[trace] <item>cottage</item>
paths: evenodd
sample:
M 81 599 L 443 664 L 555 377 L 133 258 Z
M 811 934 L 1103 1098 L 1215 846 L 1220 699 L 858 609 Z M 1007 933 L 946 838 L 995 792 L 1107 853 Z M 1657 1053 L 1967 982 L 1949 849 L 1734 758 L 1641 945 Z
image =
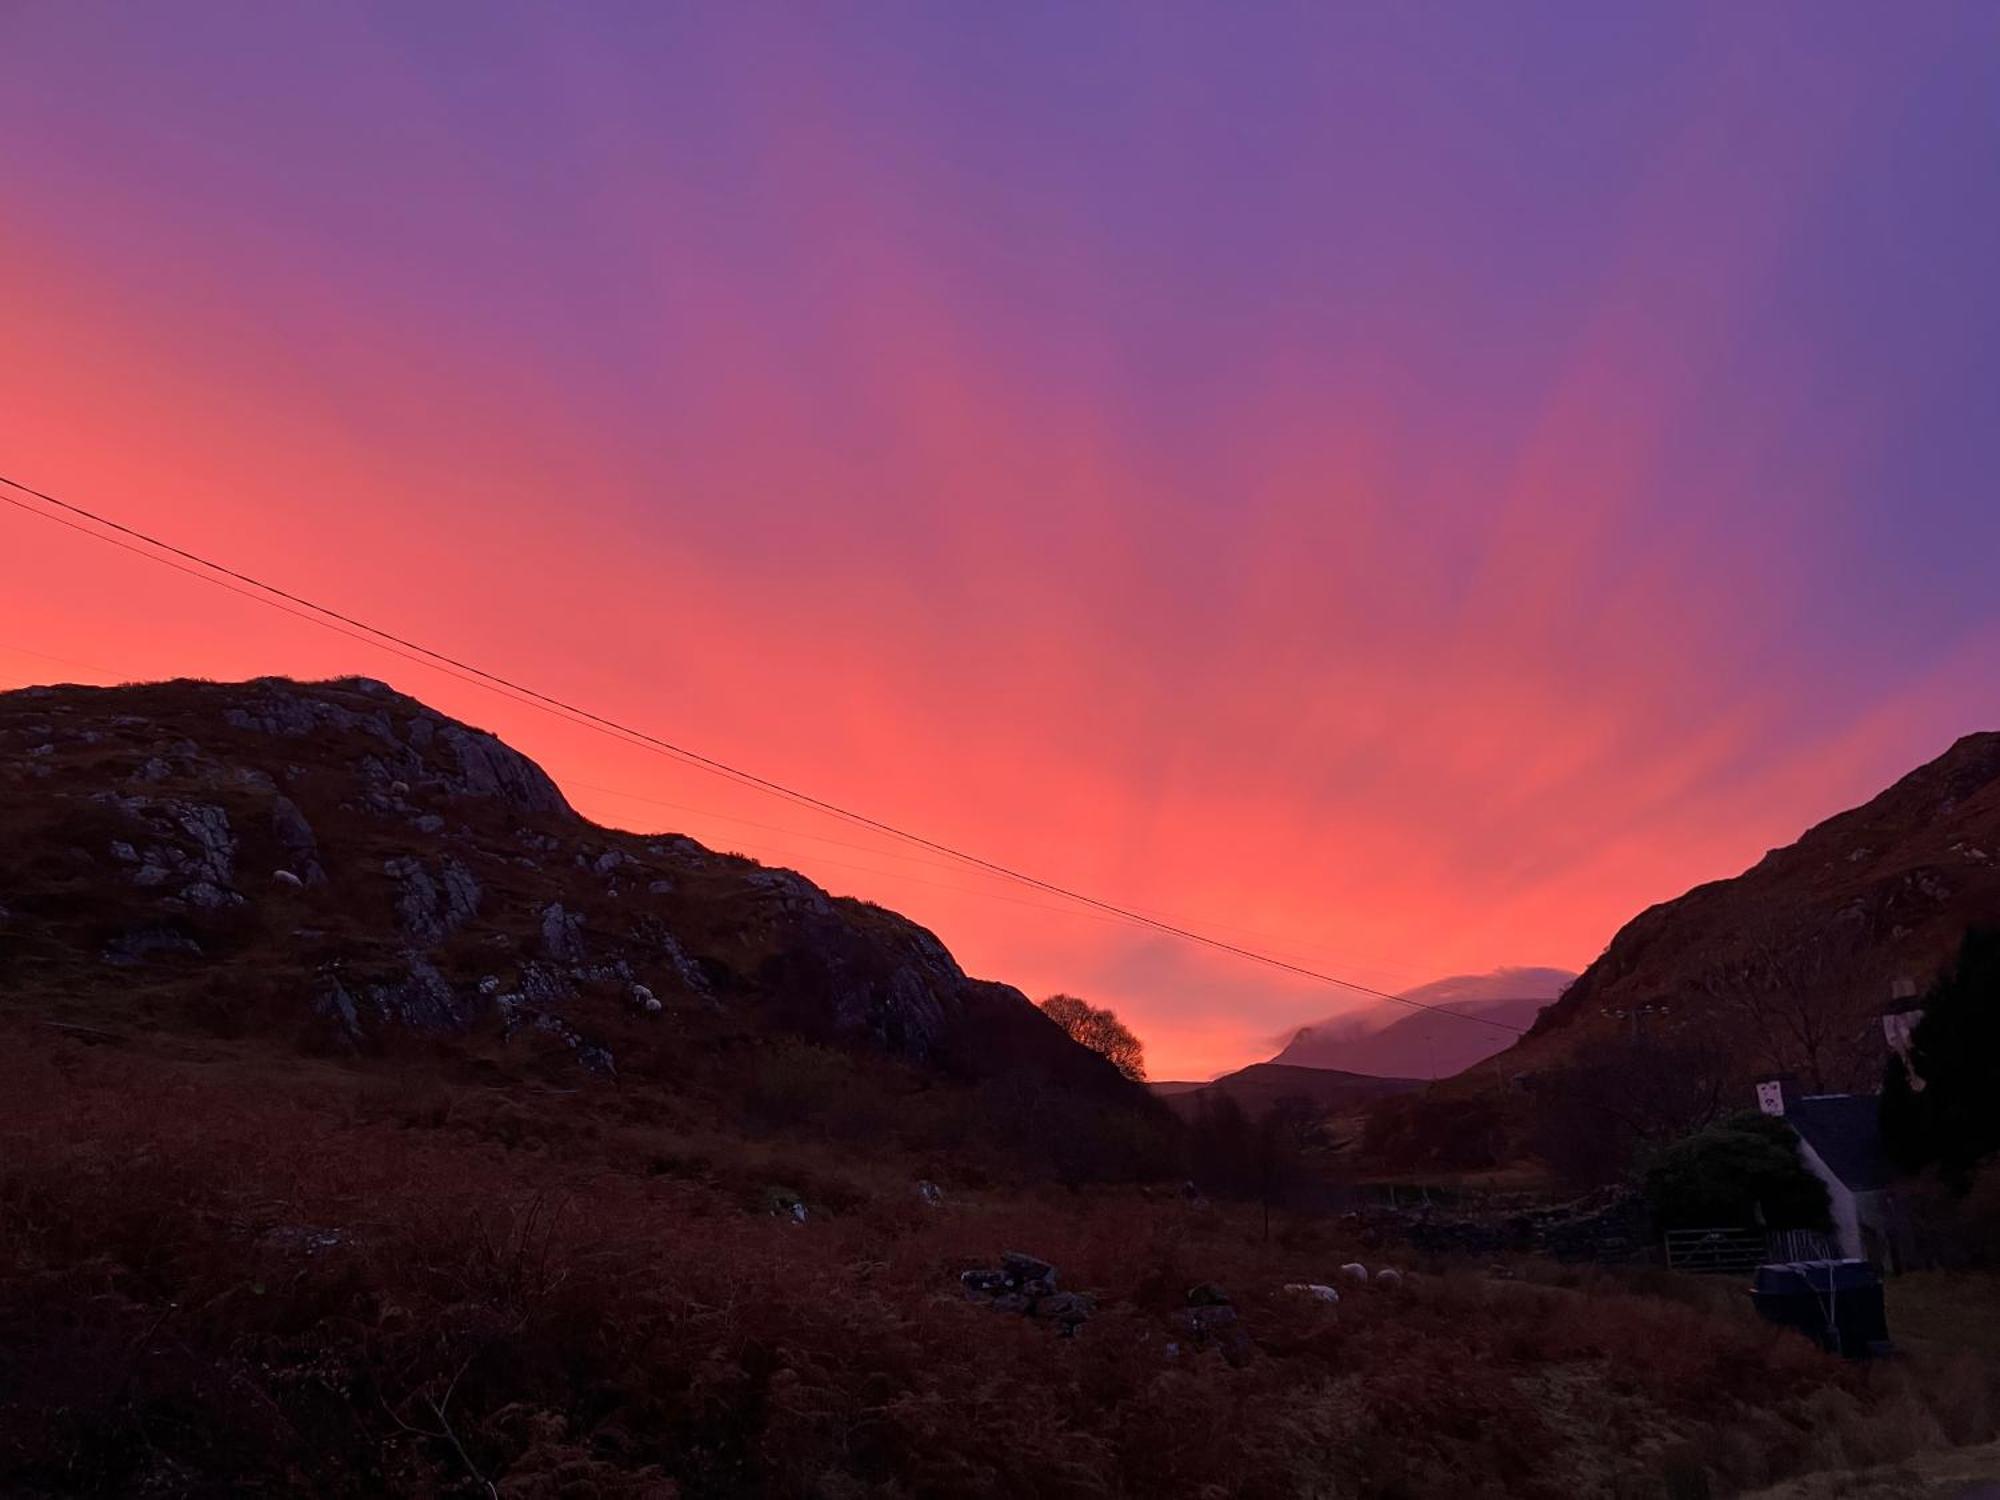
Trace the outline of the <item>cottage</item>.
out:
M 1899 1269 L 1907 1258 L 1906 1234 L 1891 1190 L 1901 1175 L 1883 1146 L 1879 1125 L 1878 1095 L 1816 1095 L 1787 1100 L 1781 1082 L 1767 1082 L 1758 1086 L 1759 1107 L 1765 1114 L 1783 1118 L 1798 1136 L 1801 1161 L 1827 1187 L 1833 1223 L 1832 1241 L 1839 1258 L 1867 1260 L 1886 1270 Z
M 1916 1261 L 1907 1217 L 1902 1213 L 1893 1190 L 1903 1175 L 1887 1152 L 1880 1130 L 1880 1096 L 1876 1094 L 1825 1094 L 1788 1098 L 1783 1080 L 1770 1080 L 1757 1084 L 1757 1102 L 1761 1113 L 1784 1119 L 1797 1135 L 1802 1163 L 1826 1185 L 1830 1201 L 1834 1247 L 1840 1258 L 1868 1260 L 1884 1271 L 1908 1270 Z M 1879 1013 L 1887 1051 L 1903 1059 L 1916 1090 L 1924 1086 L 1911 1063 L 1909 1043 L 1923 1012 L 1917 1002 L 1915 983 L 1902 978 L 1893 985 L 1891 1002 Z

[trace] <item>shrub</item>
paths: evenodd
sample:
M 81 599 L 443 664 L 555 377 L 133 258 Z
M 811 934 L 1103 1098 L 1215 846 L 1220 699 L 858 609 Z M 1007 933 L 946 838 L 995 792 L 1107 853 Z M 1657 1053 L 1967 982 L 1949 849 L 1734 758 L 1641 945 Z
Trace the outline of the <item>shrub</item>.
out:
M 1693 1227 L 1762 1224 L 1774 1229 L 1825 1229 L 1830 1223 L 1830 1205 L 1824 1184 L 1804 1167 L 1798 1153 L 1796 1136 L 1782 1121 L 1749 1111 L 1696 1132 L 1660 1150 L 1644 1174 L 1645 1191 L 1656 1218 L 1663 1227 Z

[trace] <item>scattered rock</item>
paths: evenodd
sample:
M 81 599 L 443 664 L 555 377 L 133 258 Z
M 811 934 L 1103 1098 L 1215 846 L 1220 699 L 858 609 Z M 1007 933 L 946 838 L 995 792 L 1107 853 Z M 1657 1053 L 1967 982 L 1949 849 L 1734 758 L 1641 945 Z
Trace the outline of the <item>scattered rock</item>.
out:
M 800 1195 L 794 1190 L 788 1187 L 774 1185 L 766 1189 L 763 1195 L 765 1211 L 771 1216 L 788 1220 L 795 1224 L 803 1224 L 808 1221 L 809 1213 Z
M 1369 1272 L 1365 1265 L 1357 1262 L 1350 1262 L 1339 1267 L 1339 1273 L 1342 1277 L 1365 1284 L 1369 1278 Z
M 133 846 L 129 842 L 115 840 L 110 843 L 109 852 L 112 859 L 121 863 L 134 864 L 138 863 L 138 856 Z
M 558 963 L 570 963 L 582 961 L 584 954 L 582 918 L 566 911 L 561 903 L 552 903 L 541 912 L 541 945 L 544 956 Z
M 1254 1347 L 1236 1309 L 1225 1301 L 1219 1303 L 1205 1302 L 1192 1305 L 1174 1315 L 1173 1325 L 1187 1343 L 1196 1348 L 1214 1347 L 1219 1349 L 1229 1364 L 1241 1367 L 1254 1351 Z M 1197 1292 L 1214 1292 L 1219 1290 L 1210 1284 L 1191 1290 L 1190 1299 Z
M 1054 1279 L 1054 1267 L 1048 1262 L 1027 1254 L 1012 1251 L 1003 1253 L 1001 1260 L 1001 1268 L 1015 1284 L 1046 1280 L 1052 1283 Z
M 1326 1304 L 1337 1304 L 1340 1300 L 1339 1292 L 1331 1286 L 1317 1283 L 1289 1283 L 1284 1286 L 1285 1292 L 1308 1296 Z
M 302 891 L 306 884 L 297 874 L 285 869 L 278 869 L 273 871 L 271 879 L 273 884 L 284 889 Z
M 165 924 L 150 924 L 119 935 L 109 942 L 101 954 L 106 963 L 123 966 L 137 964 L 160 955 L 178 955 L 201 957 L 203 952 L 199 944 L 185 933 Z
M 1216 1283 L 1202 1283 L 1188 1289 L 1185 1300 L 1190 1307 L 1207 1307 L 1230 1306 L 1231 1300 L 1227 1293 Z
M 969 1297 L 1002 1312 L 1045 1319 L 1055 1324 L 1063 1336 L 1070 1338 L 1095 1309 L 1095 1301 L 1087 1294 L 1058 1291 L 1055 1267 L 1040 1258 L 1018 1252 L 1003 1253 L 1000 1268 L 977 1268 L 960 1273 L 960 1284 Z M 935 1184 L 925 1183 L 919 1186 L 935 1190 Z
M 404 932 L 416 941 L 432 946 L 477 916 L 482 894 L 478 881 L 464 865 L 449 855 L 441 859 L 435 879 L 420 859 L 404 855 L 384 862 L 383 872 L 398 883 L 395 906 Z
M 943 1206 L 944 1194 L 937 1184 L 929 1180 L 920 1180 L 917 1184 L 917 1193 L 922 1202 L 931 1207 Z
M 635 983 L 631 986 L 630 997 L 641 1010 L 648 1014 L 659 1014 L 663 1008 L 662 1003 L 647 985 Z
M 181 898 L 196 909 L 211 911 L 242 904 L 244 898 L 234 891 L 226 890 L 208 881 L 194 881 L 182 889 Z

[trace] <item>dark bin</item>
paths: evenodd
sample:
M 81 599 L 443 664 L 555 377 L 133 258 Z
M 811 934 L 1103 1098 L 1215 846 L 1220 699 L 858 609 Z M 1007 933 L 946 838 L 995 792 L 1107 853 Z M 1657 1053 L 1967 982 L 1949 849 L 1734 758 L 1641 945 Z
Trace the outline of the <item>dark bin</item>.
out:
M 1756 1272 L 1750 1294 L 1755 1309 L 1765 1320 L 1801 1331 L 1830 1352 L 1857 1358 L 1885 1350 L 1888 1344 L 1883 1285 L 1877 1269 L 1864 1260 L 1815 1260 L 1762 1265 Z

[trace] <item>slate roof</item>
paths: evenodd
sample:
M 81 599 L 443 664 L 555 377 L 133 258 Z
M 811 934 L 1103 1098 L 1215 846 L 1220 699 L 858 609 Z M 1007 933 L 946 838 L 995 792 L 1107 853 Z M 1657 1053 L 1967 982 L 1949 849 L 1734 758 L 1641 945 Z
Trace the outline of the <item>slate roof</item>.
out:
M 1864 1192 L 1886 1187 L 1902 1175 L 1889 1157 L 1881 1139 L 1878 1111 L 1879 1101 L 1876 1095 L 1823 1095 L 1787 1100 L 1784 1117 L 1849 1191 Z

